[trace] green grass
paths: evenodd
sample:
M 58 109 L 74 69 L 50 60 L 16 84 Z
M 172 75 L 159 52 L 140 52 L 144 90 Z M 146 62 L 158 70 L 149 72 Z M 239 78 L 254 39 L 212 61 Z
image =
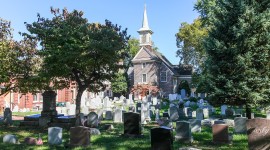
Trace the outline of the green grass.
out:
M 40 111 L 36 112 L 31 111 L 29 112 L 12 112 L 12 115 L 15 116 L 22 116 L 22 117 L 35 114 L 40 114 L 41 112 Z
M 15 149 L 31 150 L 60 149 L 71 149 L 66 146 L 69 142 L 69 131 L 64 129 L 63 132 L 63 144 L 59 146 L 48 146 L 47 140 L 48 138 L 48 130 L 40 128 L 18 127 L 19 121 L 14 121 L 14 125 L 10 127 L 6 127 L 0 123 L 0 134 L 1 138 L 0 143 L 0 149 L 3 150 L 8 149 L 6 150 Z M 127 138 L 120 135 L 123 134 L 123 124 L 117 124 L 110 121 L 103 121 L 100 127 L 101 135 L 95 135 L 91 136 L 91 146 L 86 148 L 79 147 L 74 149 L 78 150 L 82 149 L 105 150 L 149 150 L 151 146 L 150 143 L 150 129 L 156 126 L 153 122 L 143 127 L 143 138 Z M 194 147 L 202 149 L 223 150 L 243 150 L 248 149 L 247 140 L 247 135 L 234 135 L 232 144 L 216 145 L 212 143 L 212 131 L 210 127 L 203 127 L 201 133 L 193 133 L 194 142 L 190 144 L 174 141 L 173 146 L 175 150 L 179 149 L 181 147 Z M 23 144 L 24 137 L 37 137 L 40 132 L 44 143 L 44 146 L 32 146 Z M 9 133 L 14 134 L 18 137 L 21 144 L 20 145 L 4 144 L 2 140 L 2 136 Z M 103 125 L 107 124 L 112 123 L 114 127 L 114 130 L 107 131 L 102 129 Z M 230 128 L 230 132 L 232 132 L 232 128 Z

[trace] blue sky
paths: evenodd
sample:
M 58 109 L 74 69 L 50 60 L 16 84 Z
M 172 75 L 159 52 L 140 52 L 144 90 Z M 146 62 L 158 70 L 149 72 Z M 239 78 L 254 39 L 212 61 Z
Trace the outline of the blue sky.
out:
M 61 9 L 65 7 L 70 11 L 74 9 L 81 10 L 84 12 L 84 17 L 88 18 L 89 22 L 98 22 L 103 23 L 106 18 L 115 24 L 119 24 L 124 28 L 128 28 L 128 33 L 133 37 L 138 38 L 139 36 L 137 30 L 141 27 L 142 23 L 144 4 L 146 3 L 149 26 L 154 33 L 152 36 L 152 40 L 159 49 L 159 51 L 165 55 L 173 64 L 178 64 L 180 59 L 176 57 L 176 40 L 175 35 L 178 31 L 181 22 L 186 22 L 190 23 L 200 15 L 195 11 L 193 7 L 196 1 L 197 0 L 171 0 L 167 1 L 157 0 L 86 0 L 16 0 L 0 0 L 1 4 L 0 15 L 1 18 L 11 21 L 12 28 L 14 28 L 14 39 L 20 39 L 18 32 L 25 32 L 26 30 L 24 22 L 31 23 L 37 20 L 37 13 L 46 18 L 52 18 L 50 11 L 50 7 L 59 8 Z

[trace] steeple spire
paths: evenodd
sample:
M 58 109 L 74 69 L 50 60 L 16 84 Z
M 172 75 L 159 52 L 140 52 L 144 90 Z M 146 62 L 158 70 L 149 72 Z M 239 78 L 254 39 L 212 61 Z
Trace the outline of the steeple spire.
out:
M 145 4 L 144 9 L 143 18 L 142 22 L 142 26 L 138 31 L 138 32 L 140 36 L 140 46 L 150 46 L 151 48 L 152 44 L 151 35 L 153 34 L 152 30 L 149 27 L 147 15 L 146 6 Z
M 142 28 L 144 29 L 148 29 L 151 30 L 149 28 L 148 21 L 146 7 L 146 3 L 144 6 L 144 12 L 143 17 Z

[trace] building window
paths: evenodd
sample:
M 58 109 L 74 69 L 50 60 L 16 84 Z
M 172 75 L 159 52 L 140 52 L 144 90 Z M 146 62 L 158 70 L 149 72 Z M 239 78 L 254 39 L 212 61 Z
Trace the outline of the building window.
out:
M 142 63 L 142 69 L 146 67 L 146 63 Z
M 160 74 L 160 81 L 163 82 L 167 82 L 167 72 L 166 71 L 162 71 Z
M 147 74 L 142 74 L 142 82 L 145 83 L 147 82 Z
M 34 94 L 33 97 L 33 101 L 38 101 L 37 96 L 37 94 Z

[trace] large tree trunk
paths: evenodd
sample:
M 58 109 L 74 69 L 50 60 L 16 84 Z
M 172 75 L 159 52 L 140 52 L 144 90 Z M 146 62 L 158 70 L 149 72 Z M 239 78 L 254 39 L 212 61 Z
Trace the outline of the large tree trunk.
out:
M 79 87 L 78 86 L 78 91 L 76 97 L 76 116 L 78 116 L 80 112 L 81 100 L 82 95 L 84 90 L 86 89 Z
M 246 117 L 249 119 L 251 119 L 251 109 L 249 105 L 247 103 L 246 106 Z

